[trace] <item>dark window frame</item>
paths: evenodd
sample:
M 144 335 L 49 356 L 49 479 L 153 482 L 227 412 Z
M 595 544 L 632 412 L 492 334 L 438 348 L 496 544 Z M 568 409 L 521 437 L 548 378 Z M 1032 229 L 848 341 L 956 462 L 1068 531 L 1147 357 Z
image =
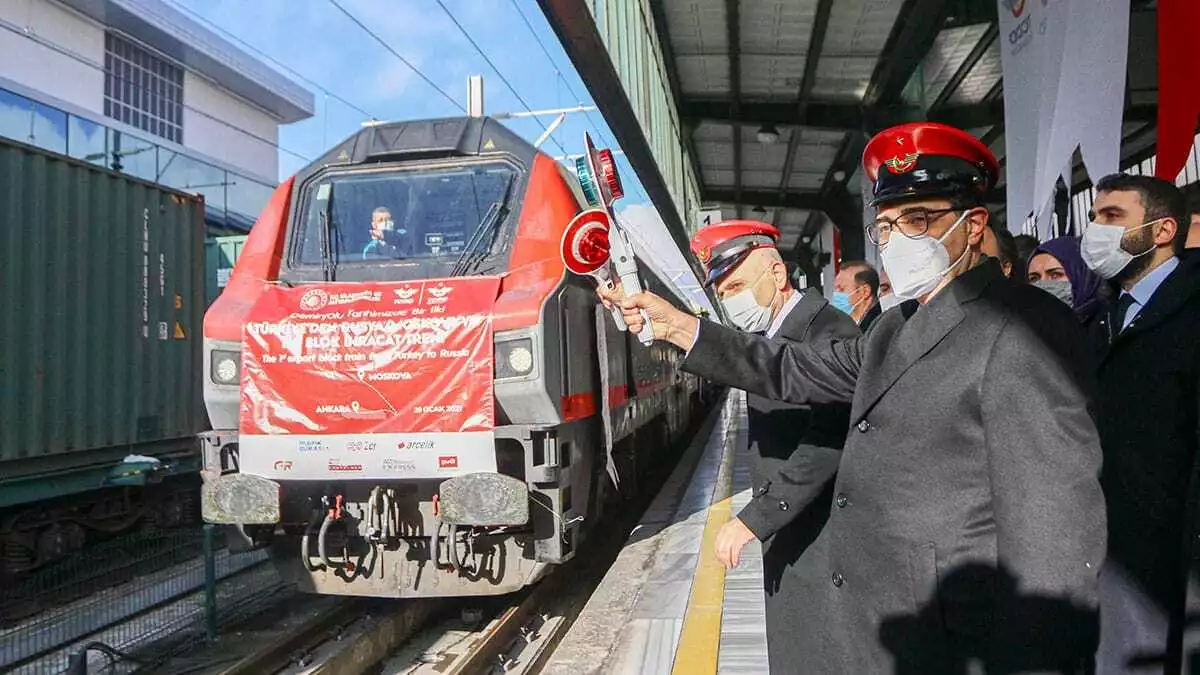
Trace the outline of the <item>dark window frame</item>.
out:
M 183 91 L 184 73 L 182 68 L 139 45 L 110 31 L 105 34 L 105 51 L 104 113 L 106 117 L 119 121 L 156 136 L 178 144 L 183 142 L 182 96 L 175 93 Z

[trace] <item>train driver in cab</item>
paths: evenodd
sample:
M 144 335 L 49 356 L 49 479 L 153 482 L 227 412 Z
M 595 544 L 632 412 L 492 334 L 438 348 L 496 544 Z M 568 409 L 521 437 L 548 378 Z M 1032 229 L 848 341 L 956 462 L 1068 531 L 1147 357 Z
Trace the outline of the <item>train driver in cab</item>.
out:
M 775 507 L 776 498 L 757 497 L 719 531 L 716 543 L 719 560 L 729 566 L 737 565 L 743 547 L 755 538 L 763 542 L 763 563 L 768 653 L 774 672 L 785 672 L 805 656 L 795 650 L 794 631 L 805 623 L 824 620 L 809 613 L 803 601 L 801 565 L 813 566 L 803 555 L 826 521 L 832 500 L 830 491 L 849 422 L 849 405 L 809 406 L 775 402 L 751 392 L 747 397 L 752 481 L 759 494 L 765 493 L 773 477 L 795 453 L 805 456 L 785 482 L 775 479 L 776 491 L 796 490 L 790 498 L 798 504 L 810 501 L 810 507 L 787 512 Z M 781 232 L 770 224 L 735 219 L 700 229 L 689 244 L 705 270 L 704 286 L 712 288 L 738 329 L 792 342 L 851 338 L 860 332 L 851 318 L 830 305 L 818 291 L 796 291 L 776 245 Z
M 1082 328 L 1069 307 L 1039 289 L 1007 282 L 999 261 L 983 252 L 982 240 L 991 218 L 984 199 L 999 177 L 999 164 L 988 148 L 969 133 L 939 124 L 920 121 L 883 130 L 866 145 L 862 167 L 877 213 L 866 233 L 878 246 L 895 295 L 911 301 L 883 314 L 864 336 L 788 343 L 701 321 L 648 292 L 625 296 L 605 288 L 598 291 L 605 303 L 619 302 L 631 331 L 641 331 L 646 313 L 656 337 L 686 351 L 682 370 L 771 399 L 811 405 L 851 403 L 851 425 L 835 478 L 831 514 L 805 556 L 813 562 L 802 578 L 805 612 L 821 620 L 793 632 L 796 653 L 804 655 L 789 672 L 821 674 L 1003 672 L 1085 673 L 1099 640 L 1098 575 L 1107 548 L 1105 504 L 1099 481 L 1100 441 L 1088 406 L 1089 370 L 1080 349 Z M 787 469 L 760 495 L 782 512 L 803 507 L 780 493 Z
M 402 237 L 407 234 L 406 230 L 396 228 L 391 212 L 387 207 L 381 206 L 372 211 L 370 229 L 370 238 L 363 250 L 363 259 L 396 259 L 401 257 L 401 252 L 395 241 L 396 237 Z

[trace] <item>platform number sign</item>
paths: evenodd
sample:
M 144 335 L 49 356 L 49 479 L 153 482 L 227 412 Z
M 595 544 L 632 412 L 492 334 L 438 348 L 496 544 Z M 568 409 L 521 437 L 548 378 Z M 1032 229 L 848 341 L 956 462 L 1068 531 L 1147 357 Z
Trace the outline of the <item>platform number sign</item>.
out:
M 713 210 L 702 210 L 698 212 L 697 229 L 706 227 L 722 221 L 722 212 L 718 209 Z

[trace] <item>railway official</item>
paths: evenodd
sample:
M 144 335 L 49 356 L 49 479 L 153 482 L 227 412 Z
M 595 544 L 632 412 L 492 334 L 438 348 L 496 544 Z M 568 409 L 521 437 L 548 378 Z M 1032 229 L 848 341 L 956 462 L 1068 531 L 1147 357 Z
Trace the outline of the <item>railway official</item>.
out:
M 720 530 L 716 542 L 719 559 L 728 566 L 737 566 L 742 548 L 755 538 L 763 542 L 763 564 L 767 639 L 770 664 L 776 672 L 786 672 L 807 655 L 796 650 L 795 632 L 813 629 L 823 619 L 810 613 L 801 592 L 804 566 L 811 564 L 804 555 L 827 520 L 832 500 L 832 485 L 845 439 L 849 416 L 849 404 L 813 406 L 777 402 L 753 393 L 747 393 L 749 450 L 753 459 L 752 476 L 757 496 L 732 520 Z M 775 246 L 780 234 L 776 227 L 753 221 L 726 221 L 699 230 L 689 246 L 704 267 L 706 288 L 712 286 L 732 321 L 742 330 L 792 342 L 851 338 L 860 332 L 850 317 L 831 306 L 819 293 L 798 291 L 791 286 L 787 270 Z M 776 506 L 778 496 L 766 497 L 772 483 L 776 492 L 787 491 L 799 508 L 781 512 Z M 777 475 L 786 463 L 789 469 L 782 477 Z
M 1087 365 L 1076 359 L 1083 330 L 1067 307 L 1039 289 L 1007 283 L 998 262 L 980 252 L 990 213 L 980 204 L 999 174 L 996 159 L 984 145 L 965 132 L 929 122 L 888 128 L 869 141 L 863 156 L 864 174 L 872 183 L 876 220 L 868 227 L 897 296 L 919 300 L 884 313 L 868 335 L 791 344 L 742 333 L 683 314 L 650 293 L 619 300 L 632 330 L 640 330 L 644 309 L 657 336 L 687 350 L 684 370 L 773 399 L 809 404 L 852 403 L 851 426 L 835 482 L 833 513 L 808 553 L 815 561 L 800 588 L 810 614 L 824 619 L 816 630 L 795 632 L 796 651 L 805 655 L 792 672 L 853 673 L 1079 672 L 1088 667 L 1098 641 L 1097 576 L 1105 554 L 1105 504 L 1099 485 L 1100 445 L 1084 392 L 1090 391 Z M 801 506 L 779 498 L 780 511 Z M 605 290 L 606 304 L 619 297 Z

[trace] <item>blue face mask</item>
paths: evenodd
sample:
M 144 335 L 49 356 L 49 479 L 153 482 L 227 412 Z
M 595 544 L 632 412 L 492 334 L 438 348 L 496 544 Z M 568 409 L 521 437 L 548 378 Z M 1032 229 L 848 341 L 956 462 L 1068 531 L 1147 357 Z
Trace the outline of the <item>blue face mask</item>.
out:
M 845 314 L 850 315 L 853 311 L 853 305 L 850 301 L 848 292 L 835 291 L 832 295 L 831 302 L 832 306 Z

